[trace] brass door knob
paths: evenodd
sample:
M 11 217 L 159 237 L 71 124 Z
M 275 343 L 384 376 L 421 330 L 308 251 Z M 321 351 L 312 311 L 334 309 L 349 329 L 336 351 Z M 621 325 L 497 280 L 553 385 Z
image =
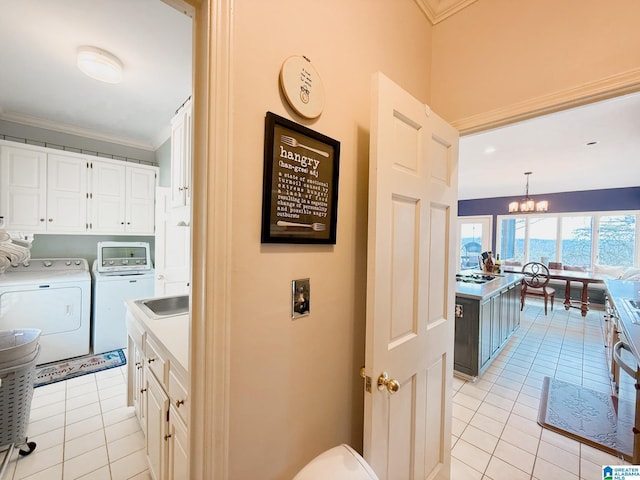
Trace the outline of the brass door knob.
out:
M 386 389 L 390 394 L 394 394 L 400 389 L 400 385 L 398 381 L 394 379 L 390 379 L 387 372 L 382 372 L 378 378 L 377 382 L 378 390 L 382 391 Z

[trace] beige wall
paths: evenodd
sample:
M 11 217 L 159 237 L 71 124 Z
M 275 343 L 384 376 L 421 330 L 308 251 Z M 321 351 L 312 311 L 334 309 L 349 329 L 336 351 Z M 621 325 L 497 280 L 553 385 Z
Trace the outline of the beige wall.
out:
M 640 68 L 640 29 L 637 22 L 640 17 L 640 3 L 636 0 L 618 0 L 611 2 L 596 0 L 481 0 L 435 26 L 433 30 L 432 99 L 433 109 L 450 122 L 559 92 L 563 92 Z
M 235 480 L 266 479 L 289 479 L 313 456 L 344 441 L 361 450 L 363 402 L 362 384 L 357 372 L 364 361 L 367 205 L 370 86 L 373 72 L 380 70 L 422 101 L 429 102 L 431 27 L 413 0 L 330 0 L 316 1 L 282 0 L 275 1 L 247 0 L 235 2 L 234 21 L 233 77 L 234 139 L 232 157 L 232 295 L 229 478 Z M 336 246 L 260 245 L 263 163 L 264 119 L 267 110 L 288 118 L 341 141 L 337 242 Z M 325 113 L 315 121 L 306 121 L 288 109 L 277 87 L 280 64 L 290 55 L 306 55 L 323 78 L 326 97 Z M 311 315 L 294 321 L 290 319 L 291 280 L 308 277 L 311 281 Z

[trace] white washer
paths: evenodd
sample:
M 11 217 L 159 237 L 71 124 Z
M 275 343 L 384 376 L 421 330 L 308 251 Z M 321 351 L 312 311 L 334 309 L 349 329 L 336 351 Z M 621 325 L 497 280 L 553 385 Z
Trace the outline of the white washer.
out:
M 98 257 L 94 262 L 92 268 L 93 285 L 92 312 L 92 341 L 93 353 L 101 353 L 127 347 L 126 312 L 125 301 L 131 299 L 145 298 L 154 296 L 154 273 L 151 262 L 149 244 L 145 242 L 98 242 Z
M 40 338 L 41 352 L 37 364 L 42 364 L 88 354 L 90 350 L 90 321 L 91 281 L 87 260 L 80 258 L 53 258 L 49 259 L 33 259 L 23 264 L 8 267 L 4 274 L 0 274 L 0 330 L 28 328 L 37 328 L 43 331 Z

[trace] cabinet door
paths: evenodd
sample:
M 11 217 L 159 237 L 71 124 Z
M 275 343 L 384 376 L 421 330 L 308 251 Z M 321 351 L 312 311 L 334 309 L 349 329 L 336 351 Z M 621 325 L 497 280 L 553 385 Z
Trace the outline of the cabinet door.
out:
M 169 412 L 169 429 L 170 441 L 169 445 L 168 480 L 188 480 L 189 451 L 188 444 L 188 433 L 187 428 L 171 404 Z
M 513 299 L 513 304 L 514 312 L 513 319 L 514 317 L 513 328 L 515 331 L 520 325 L 520 320 L 521 312 L 520 308 L 521 290 L 521 284 L 517 283 L 514 288 Z
M 492 343 L 491 338 L 491 301 L 487 300 L 480 305 L 480 368 L 482 368 L 490 359 L 493 352 L 491 347 Z
M 479 367 L 478 363 L 479 355 L 479 337 L 478 324 L 479 320 L 478 301 L 470 301 L 461 297 L 456 297 L 456 310 L 454 344 L 454 369 L 459 372 L 472 376 L 477 376 L 479 372 Z
M 125 229 L 125 202 L 126 198 L 125 183 L 125 166 L 106 162 L 92 161 L 90 172 L 91 177 L 90 188 L 90 231 L 96 233 L 123 233 Z
M 48 154 L 47 163 L 47 231 L 63 233 L 82 233 L 87 231 L 87 177 L 88 163 L 85 159 L 57 154 Z
M 144 435 L 146 436 L 146 430 L 147 424 L 146 420 L 147 414 L 147 389 L 145 376 L 144 359 L 142 353 L 136 344 L 133 344 L 133 355 L 134 365 L 133 376 L 133 383 L 132 387 L 133 393 L 133 404 L 135 412 Z
M 518 314 L 518 308 L 516 294 L 516 288 L 515 284 L 510 286 L 507 294 L 508 314 L 508 322 L 509 334 L 513 333 L 516 327 L 516 318 Z
M 186 206 L 190 205 L 191 193 L 192 119 L 192 110 L 191 103 L 189 100 L 181 109 L 172 121 L 171 148 L 171 205 L 175 207 Z
M 4 217 L 6 230 L 25 230 L 29 232 L 42 232 L 46 230 L 46 197 L 47 193 L 46 158 L 46 153 L 40 151 L 6 146 L 1 146 L 0 151 L 0 216 Z
M 502 343 L 506 342 L 511 332 L 510 323 L 510 311 L 509 290 L 505 289 L 500 292 L 500 303 L 501 301 L 500 313 L 501 342 Z
M 491 354 L 493 355 L 500 347 L 502 343 L 502 339 L 500 322 L 501 308 L 501 296 L 497 295 L 490 299 L 491 307 Z
M 168 445 L 168 425 L 167 418 L 169 406 L 169 400 L 152 373 L 147 369 L 145 373 L 145 377 L 147 385 L 147 417 L 146 440 L 146 450 L 149 466 L 149 470 L 152 476 L 156 480 L 166 480 Z
M 126 166 L 126 191 L 125 195 L 126 201 L 126 220 L 125 231 L 129 233 L 143 233 L 153 235 L 155 232 L 155 206 L 156 174 L 155 170 L 136 167 Z

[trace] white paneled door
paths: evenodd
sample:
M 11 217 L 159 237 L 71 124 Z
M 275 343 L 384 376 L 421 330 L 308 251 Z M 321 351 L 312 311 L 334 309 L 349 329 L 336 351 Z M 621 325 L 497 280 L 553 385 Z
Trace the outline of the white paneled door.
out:
M 381 480 L 450 479 L 451 410 L 456 254 L 454 250 L 456 237 L 458 153 L 458 132 L 384 75 L 376 73 L 373 80 L 370 156 L 366 339 L 364 445 L 364 455 Z
M 167 187 L 157 187 L 156 192 L 156 204 L 155 223 L 156 227 L 155 244 L 155 296 L 182 295 L 190 293 L 190 272 L 191 254 L 190 245 L 190 212 L 188 207 L 171 207 L 171 189 Z

